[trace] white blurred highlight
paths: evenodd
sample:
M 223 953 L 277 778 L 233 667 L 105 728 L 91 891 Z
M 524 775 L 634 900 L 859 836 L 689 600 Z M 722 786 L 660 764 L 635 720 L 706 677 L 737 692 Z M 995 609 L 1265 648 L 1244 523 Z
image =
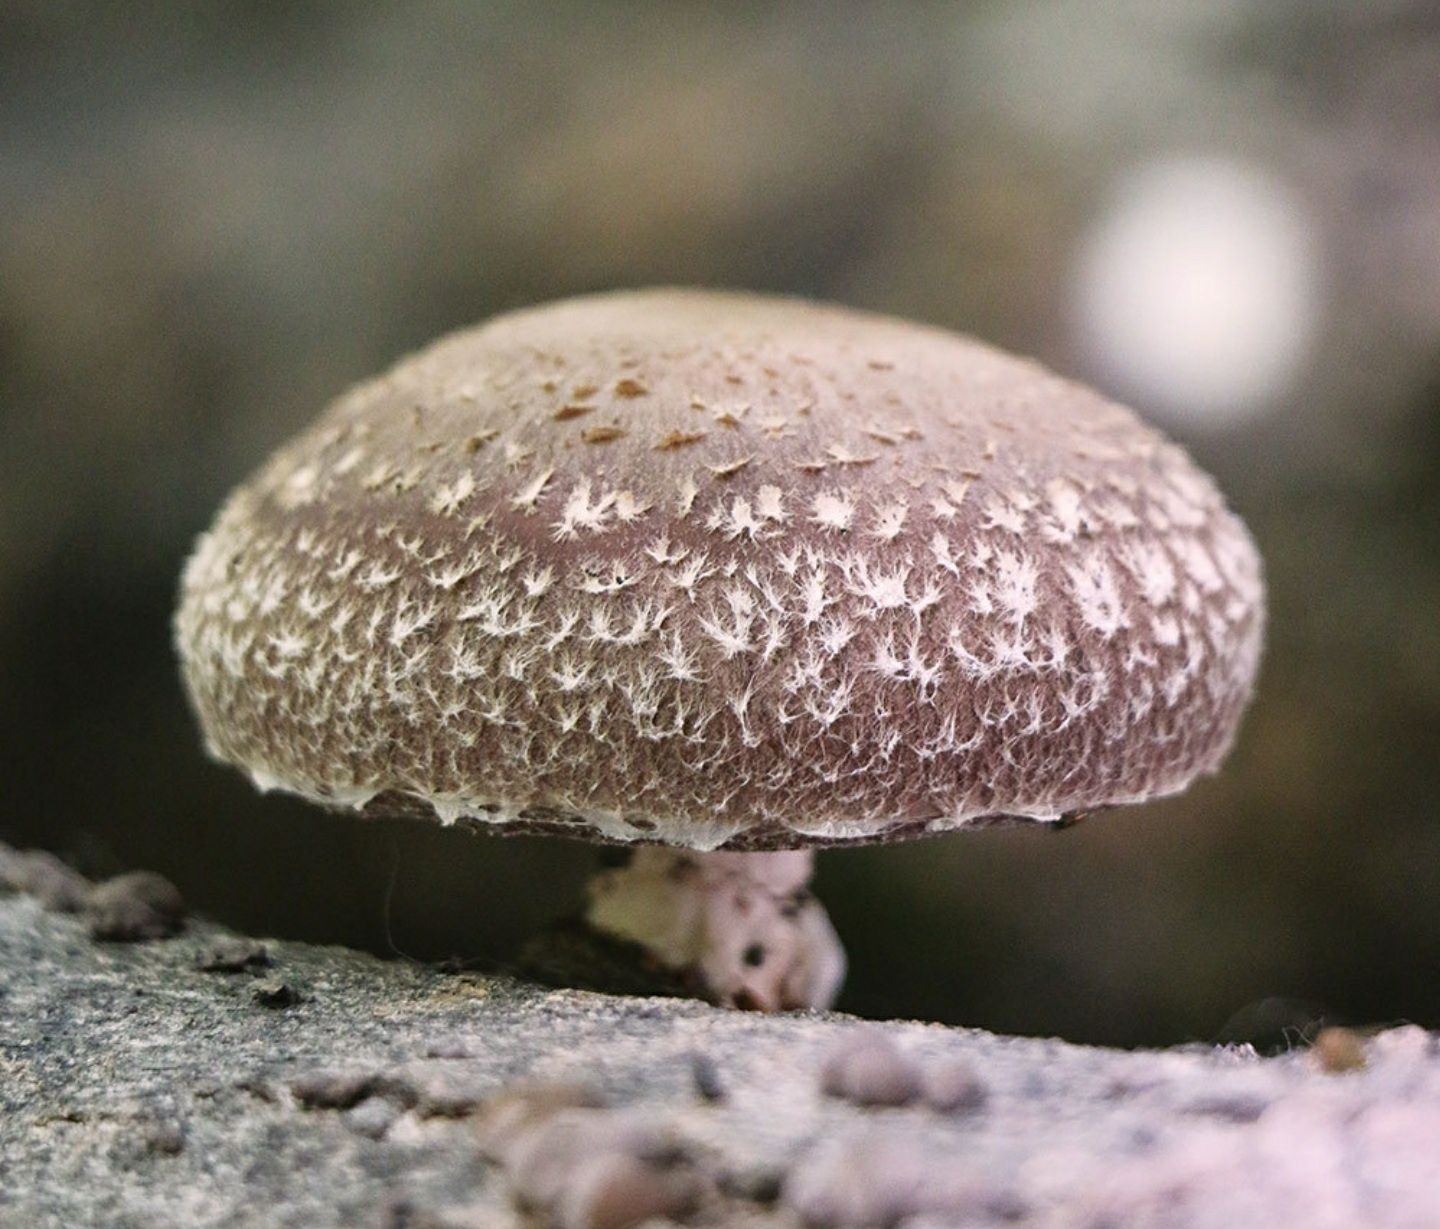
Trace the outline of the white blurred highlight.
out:
M 1275 407 L 1293 385 L 1310 351 L 1319 313 L 1319 280 L 1313 228 L 1303 209 L 1284 184 L 1256 167 L 1225 159 L 1179 158 L 1150 163 L 1117 183 L 1110 209 L 1081 244 L 1074 287 L 1077 334 L 1087 358 L 1115 388 L 1151 411 L 1194 429 L 1234 427 Z

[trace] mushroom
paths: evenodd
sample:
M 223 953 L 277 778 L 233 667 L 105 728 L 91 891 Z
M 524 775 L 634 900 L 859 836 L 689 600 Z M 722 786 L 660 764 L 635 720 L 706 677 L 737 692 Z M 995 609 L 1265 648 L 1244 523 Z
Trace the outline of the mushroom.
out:
M 368 815 L 413 815 L 498 833 L 547 833 L 636 847 L 628 863 L 594 879 L 585 920 L 597 933 L 638 946 L 712 1000 L 765 1009 L 828 1006 L 843 976 L 843 951 L 807 886 L 815 847 L 889 841 L 1008 821 L 1059 825 L 1096 809 L 1173 794 L 1218 765 L 1232 740 L 1257 672 L 1264 613 L 1259 557 L 1242 523 L 1184 453 L 1123 408 L 1030 362 L 938 329 L 833 307 L 745 294 L 659 289 L 588 296 L 517 312 L 447 337 L 342 397 L 233 493 L 187 565 L 175 630 L 186 682 L 213 757 L 247 771 L 256 784 Z

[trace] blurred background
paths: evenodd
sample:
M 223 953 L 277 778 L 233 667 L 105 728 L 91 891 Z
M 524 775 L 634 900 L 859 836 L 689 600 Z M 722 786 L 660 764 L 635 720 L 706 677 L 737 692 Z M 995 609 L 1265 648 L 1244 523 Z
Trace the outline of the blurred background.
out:
M 1261 692 L 1226 771 L 1173 802 L 1105 814 L 1064 833 L 1009 831 L 823 855 L 820 889 L 853 956 L 846 1008 L 1118 1044 L 1294 1037 L 1313 1020 L 1440 1022 L 1440 9 L 1430 0 L 1045 0 L 922 5 L 481 3 L 114 5 L 0 1 L 0 839 L 58 850 L 95 874 L 148 866 L 173 877 L 196 909 L 251 932 L 354 944 L 426 958 L 503 958 L 529 930 L 575 906 L 593 852 L 567 843 L 473 838 L 420 825 L 361 823 L 271 795 L 204 761 L 177 679 L 167 628 L 183 557 L 227 490 L 342 389 L 441 332 L 517 305 L 593 289 L 659 282 L 728 285 L 830 298 L 970 331 L 1116 393 L 1168 430 L 1219 478 L 1266 555 L 1273 613 Z

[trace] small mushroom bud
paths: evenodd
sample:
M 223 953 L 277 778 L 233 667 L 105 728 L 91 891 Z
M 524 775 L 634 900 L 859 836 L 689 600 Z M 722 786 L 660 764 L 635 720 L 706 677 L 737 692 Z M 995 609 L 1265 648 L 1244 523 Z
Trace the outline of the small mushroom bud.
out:
M 931 1108 L 943 1113 L 961 1113 L 972 1112 L 983 1107 L 988 1099 L 986 1086 L 969 1062 L 952 1058 L 927 1065 L 922 1078 L 923 1099 Z
M 163 938 L 177 933 L 184 925 L 185 907 L 179 891 L 169 880 L 154 872 L 137 871 L 115 877 L 97 886 L 90 895 L 86 905 L 91 935 L 97 939 L 121 942 L 133 942 Z
M 0 885 L 35 897 L 45 909 L 56 912 L 73 913 L 83 909 L 92 889 L 91 882 L 50 852 L 42 850 L 17 851 L 0 846 Z
M 921 1072 L 915 1063 L 902 1054 L 885 1034 L 877 1030 L 864 1030 L 846 1038 L 826 1056 L 822 1069 L 820 1086 L 827 1095 L 843 1099 L 862 1107 L 905 1106 L 920 1096 L 923 1084 Z
M 1365 1043 L 1362 1037 L 1350 1029 L 1332 1026 L 1322 1029 L 1316 1037 L 1312 1047 L 1312 1053 L 1321 1070 L 1330 1074 L 1342 1074 L 1363 1069 L 1366 1065 Z

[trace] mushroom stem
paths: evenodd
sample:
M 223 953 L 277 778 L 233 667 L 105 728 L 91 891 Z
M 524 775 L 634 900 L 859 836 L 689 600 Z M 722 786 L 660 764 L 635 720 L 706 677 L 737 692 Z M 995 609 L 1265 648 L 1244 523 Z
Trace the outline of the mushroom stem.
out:
M 845 955 L 825 910 L 808 889 L 814 863 L 811 849 L 773 853 L 702 852 L 656 847 L 639 848 L 625 866 L 604 871 L 591 880 L 586 922 L 597 931 L 640 945 L 659 963 L 695 981 L 700 994 L 718 1003 L 753 1010 L 826 1009 L 834 1002 L 845 973 Z

